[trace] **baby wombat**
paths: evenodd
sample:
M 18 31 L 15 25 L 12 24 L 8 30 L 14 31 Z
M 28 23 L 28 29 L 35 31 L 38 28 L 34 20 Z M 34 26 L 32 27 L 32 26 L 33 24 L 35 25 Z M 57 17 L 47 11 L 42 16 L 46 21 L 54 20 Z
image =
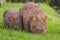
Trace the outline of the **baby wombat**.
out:
M 31 30 L 33 33 L 40 34 L 44 34 L 47 30 L 47 15 L 43 21 L 43 18 L 39 15 L 34 15 L 36 16 L 32 17 L 30 24 L 31 26 Z
M 21 21 L 19 16 L 21 16 L 19 14 L 15 9 L 11 8 L 9 9 L 7 9 L 4 13 L 3 17 L 5 28 L 12 28 L 17 29 L 21 29 Z

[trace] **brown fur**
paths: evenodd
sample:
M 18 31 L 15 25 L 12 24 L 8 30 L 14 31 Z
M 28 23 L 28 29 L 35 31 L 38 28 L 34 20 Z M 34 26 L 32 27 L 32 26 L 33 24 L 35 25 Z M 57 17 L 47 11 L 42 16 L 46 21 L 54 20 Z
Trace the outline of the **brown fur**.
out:
M 44 17 L 44 18 L 39 15 L 37 15 L 35 11 L 31 10 L 30 10 L 24 14 L 23 17 L 24 29 L 27 31 L 32 32 L 38 34 L 44 34 L 46 32 L 47 28 L 47 16 Z M 43 15 L 42 14 L 42 16 L 43 16 Z M 34 29 L 34 27 L 35 27 L 35 28 Z M 37 32 L 37 30 L 38 30 L 38 31 Z
M 35 8 L 39 6 L 33 2 L 27 2 L 24 6 L 20 8 L 19 13 L 20 11 L 22 15 L 29 10 L 34 8 L 35 6 Z
M 23 25 L 24 25 L 24 28 L 26 31 L 32 31 L 33 33 L 37 33 L 37 34 L 44 34 L 47 28 L 47 17 L 46 14 L 42 11 L 42 9 L 36 4 L 32 2 L 29 2 L 24 5 L 19 11 L 22 16 L 23 19 Z M 34 28 L 34 26 L 37 26 Z M 38 29 L 36 30 L 36 29 Z M 38 31 L 37 31 L 38 30 Z
M 4 13 L 3 17 L 4 21 L 5 28 L 10 28 L 21 29 L 21 21 L 19 17 L 19 14 L 15 9 L 11 8 L 12 9 L 7 9 Z

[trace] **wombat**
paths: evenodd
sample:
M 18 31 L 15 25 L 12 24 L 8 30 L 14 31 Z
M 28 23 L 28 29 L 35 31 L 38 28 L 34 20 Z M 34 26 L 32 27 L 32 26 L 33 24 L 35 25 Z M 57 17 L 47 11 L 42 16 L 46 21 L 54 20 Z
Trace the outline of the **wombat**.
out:
M 29 32 L 30 31 L 34 33 L 37 33 L 37 34 L 44 34 L 46 29 L 47 29 L 47 17 L 46 14 L 42 11 L 42 9 L 36 4 L 32 2 L 29 2 L 25 4 L 19 11 L 23 19 L 23 25 L 24 25 L 24 29 Z M 32 27 L 37 26 L 35 28 Z M 36 29 L 38 29 L 36 30 Z M 39 30 L 37 31 L 37 30 Z
M 20 29 L 22 28 L 21 23 L 21 19 L 19 14 L 15 9 L 11 8 L 9 9 L 7 9 L 4 13 L 3 17 L 5 28 L 9 28 Z
M 23 17 L 24 14 L 30 10 L 34 8 L 39 7 L 36 3 L 32 2 L 27 2 L 24 6 L 19 9 L 19 12 L 21 16 L 21 22 L 23 27 L 22 28 L 24 29 Z
M 38 34 L 44 34 L 46 32 L 47 28 L 47 16 L 41 15 L 42 16 L 38 15 L 37 14 L 33 9 L 28 11 L 23 15 L 23 17 L 24 29 L 29 32 L 32 32 Z M 42 17 L 43 16 L 45 17 Z

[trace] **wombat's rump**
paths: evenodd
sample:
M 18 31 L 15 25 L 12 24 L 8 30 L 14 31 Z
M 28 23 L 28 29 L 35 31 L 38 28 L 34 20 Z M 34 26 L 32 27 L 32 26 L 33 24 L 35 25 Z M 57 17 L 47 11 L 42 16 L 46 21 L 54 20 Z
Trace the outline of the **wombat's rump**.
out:
M 4 13 L 3 17 L 5 28 L 12 28 L 17 29 L 21 29 L 21 21 L 19 15 L 19 14 L 15 9 L 11 8 L 12 9 L 7 9 Z

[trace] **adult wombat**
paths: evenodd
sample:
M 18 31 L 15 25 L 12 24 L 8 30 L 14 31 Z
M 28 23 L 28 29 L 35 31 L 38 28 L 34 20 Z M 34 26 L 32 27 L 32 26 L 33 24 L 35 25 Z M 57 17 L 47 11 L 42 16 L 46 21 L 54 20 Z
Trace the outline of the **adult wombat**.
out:
M 32 2 L 29 2 L 24 5 L 22 8 L 21 7 L 19 11 L 23 19 L 23 25 L 24 25 L 24 28 L 26 31 L 32 31 L 33 33 L 42 34 L 45 33 L 46 28 L 47 29 L 47 17 L 46 15 L 38 5 Z M 35 26 L 35 29 L 34 26 Z M 38 29 L 36 30 L 36 29 Z M 38 31 L 37 31 L 38 30 Z
M 36 14 L 36 13 L 33 9 L 28 11 L 23 15 L 23 17 L 24 29 L 29 32 L 32 32 L 38 34 L 44 34 L 46 32 L 47 28 L 47 16 L 41 15 L 41 16 Z M 43 16 L 45 17 L 42 17 Z

